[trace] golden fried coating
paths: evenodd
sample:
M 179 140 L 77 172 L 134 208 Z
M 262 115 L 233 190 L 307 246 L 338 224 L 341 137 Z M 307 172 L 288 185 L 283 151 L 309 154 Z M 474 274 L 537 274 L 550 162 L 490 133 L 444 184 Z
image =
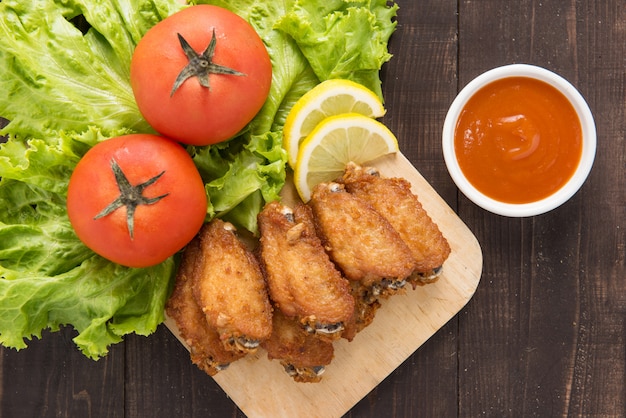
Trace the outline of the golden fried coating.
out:
M 197 237 L 186 247 L 176 278 L 173 292 L 166 304 L 166 312 L 176 322 L 181 336 L 189 348 L 192 362 L 208 374 L 212 376 L 224 369 L 232 362 L 242 357 L 242 354 L 226 350 L 219 337 L 219 333 L 215 329 L 210 327 L 204 314 L 194 299 L 192 289 L 192 280 L 195 261 L 200 255 L 200 243 Z
M 351 290 L 355 303 L 355 307 L 351 319 L 347 322 L 344 330 L 342 334 L 342 338 L 352 341 L 355 335 L 371 324 L 374 319 L 376 312 L 381 306 L 377 296 L 372 288 L 365 287 L 358 282 L 351 282 Z
M 388 221 L 377 212 L 365 201 L 346 192 L 343 185 L 336 183 L 321 183 L 314 188 L 309 204 L 313 210 L 316 228 L 331 258 L 348 279 L 361 282 L 365 286 L 379 285 L 383 279 L 401 281 L 405 279 L 415 270 L 416 264 L 409 248 Z
M 411 192 L 411 185 L 407 180 L 400 178 L 384 178 L 373 168 L 364 168 L 350 162 L 347 167 L 344 175 L 341 181 L 345 186 L 349 193 L 366 201 L 390 223 L 410 248 L 417 262 L 416 272 L 428 276 L 434 271 L 439 270 L 450 253 L 450 246 L 438 227 L 423 208 L 416 195 Z
M 201 254 L 196 260 L 193 278 L 193 295 L 205 314 L 210 325 L 218 330 L 221 339 L 227 349 L 245 352 L 254 352 L 260 343 L 271 335 L 272 310 L 267 293 L 266 284 L 259 265 L 254 256 L 237 237 L 233 226 L 219 219 L 215 219 L 203 227 L 199 233 Z
M 334 354 L 334 349 L 332 343 L 321 339 L 305 331 L 297 321 L 287 317 L 278 309 L 274 309 L 273 320 L 273 331 L 271 337 L 262 343 L 262 347 L 267 351 L 269 360 L 277 359 L 296 382 L 319 382 L 326 365 L 330 364 Z
M 310 208 L 301 204 L 292 209 L 277 202 L 273 202 L 266 205 L 257 218 L 261 235 L 260 240 L 260 259 L 268 284 L 270 297 L 277 307 L 287 316 L 296 319 L 313 331 L 327 337 L 339 338 L 345 322 L 350 319 L 354 308 L 354 302 L 350 292 L 349 283 L 334 266 L 324 249 L 315 231 Z

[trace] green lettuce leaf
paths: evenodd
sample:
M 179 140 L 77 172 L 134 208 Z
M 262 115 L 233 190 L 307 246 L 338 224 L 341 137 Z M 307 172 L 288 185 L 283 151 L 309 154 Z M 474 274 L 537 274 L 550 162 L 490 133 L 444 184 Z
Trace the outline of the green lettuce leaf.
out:
M 9 140 L 0 146 L 0 343 L 8 347 L 24 348 L 28 339 L 41 336 L 42 329 L 58 330 L 60 326 L 71 325 L 77 332 L 74 342 L 86 356 L 96 359 L 106 354 L 110 345 L 120 341 L 127 333 L 150 334 L 162 320 L 176 265 L 176 256 L 150 269 L 127 269 L 97 256 L 80 242 L 70 225 L 65 208 L 68 181 L 75 165 L 90 147 L 113 136 L 153 131 L 137 110 L 130 85 L 129 66 L 135 45 L 151 26 L 186 6 L 175 0 L 1 0 L 0 5 L 0 116 L 11 121 L 0 132 Z M 209 202 L 206 219 L 220 216 L 252 232 L 257 232 L 256 216 L 266 202 L 279 199 L 287 174 L 281 133 L 287 113 L 303 94 L 327 78 L 348 78 L 358 81 L 380 93 L 379 68 L 390 58 L 385 45 L 395 27 L 396 6 L 388 6 L 385 1 L 292 0 L 213 0 L 192 2 L 218 5 L 234 11 L 253 25 L 265 43 L 274 68 L 270 95 L 260 112 L 242 133 L 225 143 L 207 147 L 188 147 L 204 180 Z
M 169 293 L 175 265 L 172 259 L 149 269 L 131 269 L 114 264 L 96 255 L 82 244 L 75 235 L 67 217 L 63 197 L 23 182 L 2 178 L 0 182 L 0 207 L 12 209 L 0 211 L 0 343 L 9 347 L 26 348 L 25 338 L 40 337 L 43 329 L 58 330 L 61 325 L 71 324 L 79 333 L 74 341 L 86 356 L 96 359 L 106 354 L 110 345 L 121 341 L 123 335 L 133 332 L 142 335 L 150 335 L 163 320 L 165 301 Z
M 379 72 L 383 64 L 391 58 L 387 48 L 388 41 L 396 26 L 394 19 L 398 5 L 387 6 L 387 0 L 357 0 L 353 1 L 337 0 L 296 0 L 293 8 L 279 20 L 276 26 L 294 39 L 318 78 L 322 80 L 337 78 L 349 79 L 361 83 L 375 92 L 382 98 L 382 93 Z
M 67 1 L 37 0 L 26 2 L 0 1 L 0 115 L 11 122 L 0 131 L 9 140 L 0 146 L 0 343 L 8 347 L 21 348 L 26 346 L 25 340 L 40 336 L 43 329 L 58 330 L 61 325 L 71 325 L 78 333 L 74 341 L 86 356 L 96 359 L 106 354 L 109 346 L 131 332 L 148 336 L 163 321 L 165 304 L 175 269 L 175 258 L 148 269 L 129 269 L 110 262 L 96 255 L 79 241 L 69 222 L 65 208 L 65 198 L 70 175 L 82 155 L 94 144 L 113 136 L 135 132 L 152 132 L 138 111 L 130 88 L 129 65 L 135 44 L 152 25 L 183 6 L 173 1 Z
M 89 125 L 97 126 L 106 132 L 122 128 L 143 132 L 152 130 L 138 111 L 130 85 L 129 67 L 134 47 L 146 31 L 157 22 L 183 6 L 175 1 L 154 1 L 34 0 L 26 2 L 17 0 L 5 0 L 0 3 L 0 37 L 2 44 L 0 51 L 0 91 L 4 92 L 0 106 L 0 114 L 11 122 L 3 131 L 24 138 L 28 137 L 47 138 L 50 132 L 60 130 L 81 132 Z M 84 16 L 91 26 L 85 34 L 72 22 L 78 16 Z
M 254 233 L 257 232 L 256 216 L 265 202 L 278 200 L 286 177 L 285 167 L 287 156 L 282 146 L 282 137 L 280 132 L 267 132 L 263 135 L 246 134 L 226 144 L 221 144 L 211 147 L 197 148 L 194 160 L 206 184 L 205 188 L 210 199 L 208 214 L 212 217 L 218 215 Z

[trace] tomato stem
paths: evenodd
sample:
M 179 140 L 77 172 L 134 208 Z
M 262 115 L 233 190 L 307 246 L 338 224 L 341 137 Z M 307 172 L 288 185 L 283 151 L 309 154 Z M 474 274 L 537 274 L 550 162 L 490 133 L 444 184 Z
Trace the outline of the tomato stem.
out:
M 208 46 L 202 54 L 198 54 L 189 44 L 182 35 L 178 33 L 178 38 L 182 48 L 189 61 L 189 62 L 178 75 L 171 91 L 170 98 L 186 80 L 192 77 L 197 77 L 202 86 L 210 89 L 209 74 L 220 74 L 242 76 L 247 75 L 228 67 L 217 64 L 212 61 L 215 50 L 216 42 L 216 38 L 215 29 L 213 29 L 212 37 Z
M 119 208 L 125 206 L 127 214 L 127 226 L 131 240 L 134 239 L 134 216 L 137 206 L 142 205 L 151 205 L 166 197 L 169 193 L 164 194 L 156 197 L 150 198 L 143 196 L 143 191 L 149 186 L 155 183 L 166 172 L 164 171 L 142 183 L 134 186 L 130 183 L 115 159 L 111 159 L 111 166 L 120 194 L 119 196 L 94 217 L 94 220 L 107 216 Z

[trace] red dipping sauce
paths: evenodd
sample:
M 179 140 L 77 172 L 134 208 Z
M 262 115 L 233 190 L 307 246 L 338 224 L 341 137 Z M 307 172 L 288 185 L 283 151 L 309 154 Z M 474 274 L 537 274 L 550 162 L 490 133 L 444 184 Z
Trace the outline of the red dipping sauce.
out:
M 582 130 L 580 121 L 574 108 L 563 94 L 545 82 L 527 77 L 510 77 L 492 82 L 481 89 L 465 104 L 456 125 L 454 143 L 455 152 L 460 168 L 470 183 L 482 193 L 491 198 L 506 203 L 522 204 L 538 201 L 556 192 L 572 177 L 581 159 L 582 151 Z

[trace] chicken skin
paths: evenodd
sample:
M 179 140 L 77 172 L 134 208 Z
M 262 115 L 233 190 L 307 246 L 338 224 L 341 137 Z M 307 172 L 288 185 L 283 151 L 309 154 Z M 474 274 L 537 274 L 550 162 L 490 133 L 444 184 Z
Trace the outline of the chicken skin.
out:
M 205 315 L 196 302 L 193 296 L 192 285 L 193 270 L 195 265 L 195 261 L 200 255 L 200 244 L 199 239 L 195 239 L 186 247 L 176 278 L 173 292 L 166 304 L 166 312 L 176 322 L 181 336 L 189 348 L 192 362 L 208 374 L 212 376 L 224 369 L 231 363 L 241 358 L 244 354 L 226 350 L 216 329 L 209 326 Z
M 227 349 L 243 353 L 254 352 L 261 342 L 270 336 L 272 328 L 272 309 L 270 304 L 265 281 L 258 262 L 252 253 L 236 236 L 234 226 L 219 219 L 215 219 L 200 230 L 200 255 L 195 258 L 193 291 L 194 297 L 204 313 L 210 325 L 218 331 L 221 339 Z
M 375 211 L 369 203 L 346 192 L 342 184 L 332 182 L 318 184 L 313 190 L 312 197 L 309 203 L 313 211 L 317 231 L 331 258 L 348 279 L 361 282 L 366 287 L 379 286 L 391 293 L 402 287 L 407 277 L 416 269 L 416 263 L 410 250 L 398 233 L 381 214 Z
M 349 283 L 336 268 L 325 251 L 315 231 L 310 208 L 301 204 L 292 209 L 277 202 L 268 203 L 258 217 L 258 223 L 261 234 L 259 252 L 262 266 L 268 285 L 270 297 L 276 306 L 288 317 L 296 319 L 309 330 L 329 339 L 339 338 L 346 322 L 351 318 L 354 307 L 354 301 L 350 293 Z
M 450 253 L 450 246 L 438 227 L 423 208 L 416 195 L 411 192 L 411 185 L 407 180 L 400 178 L 386 178 L 381 176 L 375 168 L 364 168 L 353 163 L 349 163 L 341 180 L 348 192 L 353 195 L 366 201 L 390 223 L 410 248 L 417 263 L 416 270 L 418 280 L 424 282 L 432 281 L 437 275 Z
M 376 312 L 382 306 L 376 293 L 377 288 L 369 288 L 362 285 L 358 282 L 351 282 L 351 289 L 355 305 L 352 317 L 347 323 L 341 336 L 351 342 L 357 334 L 373 322 Z
M 288 374 L 297 382 L 319 382 L 326 366 L 331 363 L 334 353 L 333 343 L 318 338 L 313 334 L 306 332 L 296 320 L 286 317 L 279 309 L 275 309 L 273 317 L 273 331 L 271 337 L 262 343 L 262 347 L 267 351 L 269 360 L 278 359 Z

